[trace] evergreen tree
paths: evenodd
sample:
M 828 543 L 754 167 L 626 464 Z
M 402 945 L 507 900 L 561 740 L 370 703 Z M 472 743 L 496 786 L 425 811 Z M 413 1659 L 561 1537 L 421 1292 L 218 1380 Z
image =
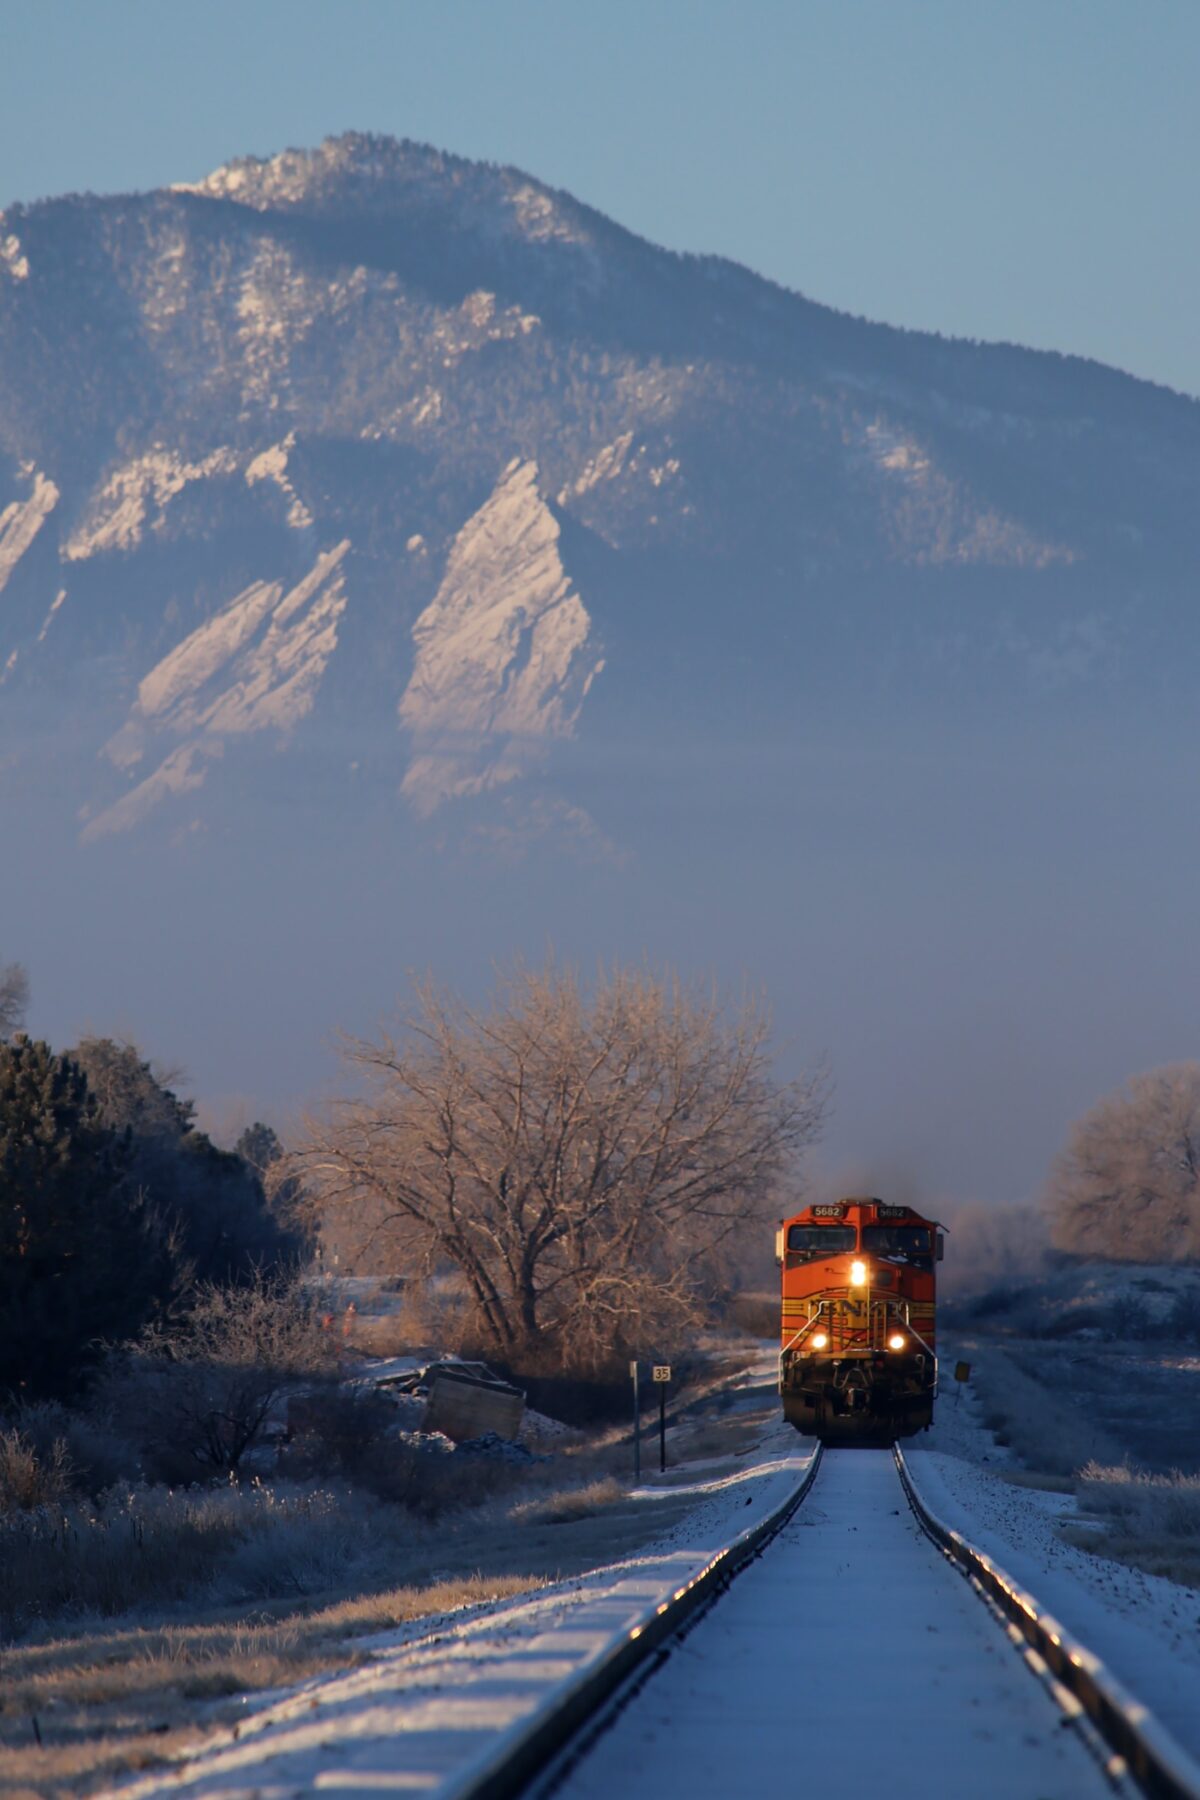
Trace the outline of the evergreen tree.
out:
M 283 1155 L 282 1146 L 277 1134 L 270 1126 L 260 1121 L 256 1121 L 243 1131 L 234 1147 L 234 1153 L 256 1170 L 260 1177 L 265 1175 L 269 1167 Z
M 309 1260 L 316 1250 L 316 1235 L 313 1214 L 301 1182 L 288 1168 L 282 1143 L 272 1127 L 260 1121 L 256 1121 L 243 1131 L 234 1148 L 234 1153 L 256 1173 L 263 1189 L 267 1206 L 274 1222 L 286 1240 L 292 1260 Z
M 12 1037 L 22 1024 L 29 1001 L 29 984 L 25 969 L 18 962 L 0 966 L 0 1041 Z
M 176 1078 L 145 1060 L 134 1044 L 88 1036 L 73 1053 L 84 1069 L 103 1124 L 130 1137 L 130 1174 L 174 1236 L 192 1282 L 241 1283 L 250 1280 L 255 1270 L 268 1269 L 294 1258 L 300 1249 L 289 1227 L 275 1217 L 264 1197 L 262 1174 L 268 1162 L 221 1150 L 195 1124 L 192 1102 L 179 1098 L 167 1083 Z
M 72 1059 L 56 1056 L 47 1044 L 21 1037 L 0 1046 L 0 1390 L 25 1398 L 68 1395 L 79 1387 L 102 1339 L 129 1338 L 138 1332 L 170 1289 L 172 1273 L 168 1246 L 129 1175 L 130 1141 L 101 1124 L 82 1069 Z

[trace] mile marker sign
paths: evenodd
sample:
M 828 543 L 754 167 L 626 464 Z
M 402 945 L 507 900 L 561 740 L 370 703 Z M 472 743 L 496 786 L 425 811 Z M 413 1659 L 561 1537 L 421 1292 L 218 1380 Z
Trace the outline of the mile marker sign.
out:
M 666 1383 L 670 1381 L 671 1377 L 671 1365 L 653 1365 L 653 1381 L 656 1383 Z

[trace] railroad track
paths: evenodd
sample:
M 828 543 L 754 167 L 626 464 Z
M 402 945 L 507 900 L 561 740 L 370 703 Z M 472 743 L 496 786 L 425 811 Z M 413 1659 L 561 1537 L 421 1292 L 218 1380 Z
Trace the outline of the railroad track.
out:
M 937 1520 L 923 1501 L 902 1456 L 886 1450 L 827 1451 L 792 1502 L 739 1542 L 737 1553 L 659 1611 L 490 1767 L 451 1791 L 457 1800 L 499 1800 L 520 1794 L 569 1800 L 637 1800 L 686 1792 L 691 1800 L 815 1790 L 852 1800 L 877 1793 L 899 1800 L 1097 1800 L 1117 1792 L 1163 1800 L 1200 1800 L 1200 1770 L 1099 1664 L 977 1549 Z

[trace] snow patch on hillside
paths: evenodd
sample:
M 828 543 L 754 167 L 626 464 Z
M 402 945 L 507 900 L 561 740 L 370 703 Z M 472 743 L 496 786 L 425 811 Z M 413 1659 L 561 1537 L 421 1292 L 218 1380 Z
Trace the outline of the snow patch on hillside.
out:
M 144 282 L 140 284 L 142 319 L 152 333 L 165 333 L 177 324 L 186 313 L 194 298 L 189 278 L 188 238 L 180 229 L 168 227 L 151 237 L 147 244 L 148 265 Z
M 238 459 L 233 450 L 222 445 L 195 463 L 160 444 L 115 471 L 93 501 L 84 520 L 69 539 L 61 552 L 67 561 L 78 561 L 106 551 L 131 550 L 141 542 L 145 529 L 162 530 L 168 504 L 191 483 L 235 473 Z
M 634 431 L 630 430 L 623 433 L 611 443 L 605 446 L 586 462 L 576 480 L 562 490 L 559 496 L 559 504 L 565 504 L 570 498 L 581 496 L 602 482 L 612 480 L 621 474 L 633 442 Z
M 1040 541 L 1018 522 L 980 504 L 962 485 L 937 468 L 930 452 L 910 433 L 880 415 L 865 425 L 850 453 L 863 459 L 886 483 L 887 531 L 898 554 L 916 564 L 987 564 L 1039 568 L 1075 561 L 1074 552 L 1067 546 Z
M 171 191 L 229 200 L 260 210 L 302 205 L 335 181 L 373 176 L 384 181 L 392 171 L 390 165 L 403 146 L 391 143 L 372 159 L 369 140 L 351 132 L 338 139 L 327 139 L 315 150 L 288 149 L 266 158 L 248 156 L 235 159 L 196 182 L 173 184 Z
M 37 644 L 44 642 L 53 620 L 67 598 L 67 592 L 66 588 L 60 588 L 48 609 L 36 639 Z
M 920 481 L 930 469 L 930 459 L 914 440 L 878 419 L 867 427 L 865 435 L 869 453 L 878 467 L 906 475 L 911 479 Z
M 537 464 L 515 458 L 505 469 L 492 496 L 463 527 L 453 544 L 439 591 L 413 627 L 416 656 L 412 676 L 398 708 L 401 724 L 411 732 L 415 753 L 402 788 L 419 812 L 427 814 L 445 800 L 497 787 L 527 772 L 552 739 L 571 735 L 591 682 L 604 666 L 590 643 L 591 619 L 561 564 L 558 524 L 539 492 Z
M 230 201 L 260 211 L 299 208 L 312 210 L 410 212 L 422 215 L 439 208 L 493 229 L 497 199 L 508 209 L 506 222 L 517 234 L 532 240 L 591 245 L 592 233 L 585 210 L 567 195 L 556 192 L 518 170 L 482 168 L 423 144 L 354 132 L 325 139 L 316 149 L 289 149 L 269 157 L 242 157 L 218 168 L 198 181 L 173 184 L 171 191 Z
M 295 444 L 295 432 L 290 432 L 285 439 L 257 455 L 246 468 L 245 479 L 249 487 L 263 481 L 271 481 L 288 500 L 287 521 L 293 528 L 302 529 L 311 527 L 314 522 L 312 514 L 299 497 L 287 471 L 290 452 Z
M 270 408 L 277 404 L 279 384 L 285 375 L 294 348 L 312 329 L 319 302 L 304 271 L 288 249 L 271 239 L 261 240 L 241 278 L 236 303 L 237 333 L 244 360 L 243 391 L 246 400 Z
M 29 262 L 23 251 L 19 238 L 13 233 L 0 231 L 0 268 L 5 268 L 13 280 L 27 280 L 29 275 Z
M 22 556 L 26 553 L 60 498 L 60 491 L 54 482 L 31 465 L 25 465 L 21 472 L 31 482 L 31 491 L 24 501 L 14 501 L 0 513 L 0 592 L 4 589 Z
M 509 189 L 507 197 L 515 220 L 522 234 L 535 241 L 556 240 L 573 244 L 588 244 L 591 236 L 582 227 L 574 208 L 564 208 L 553 193 L 533 182 L 522 180 Z
M 84 839 L 130 828 L 167 797 L 198 787 L 204 779 L 204 760 L 221 755 L 226 738 L 272 729 L 287 735 L 312 708 L 322 677 L 337 645 L 338 625 L 347 601 L 342 564 L 351 542 L 347 539 L 318 557 L 309 573 L 285 594 L 282 582 L 254 582 L 180 644 L 142 680 L 130 718 L 104 749 L 116 767 L 132 770 L 152 749 L 159 753 L 163 737 L 184 739 L 137 788 L 86 826 Z

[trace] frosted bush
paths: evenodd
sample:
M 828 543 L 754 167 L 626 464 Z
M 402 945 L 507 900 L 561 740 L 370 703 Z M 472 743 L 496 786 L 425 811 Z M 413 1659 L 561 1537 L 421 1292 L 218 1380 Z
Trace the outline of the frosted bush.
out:
M 1097 1548 L 1177 1579 L 1195 1580 L 1200 1559 L 1200 1476 L 1180 1473 L 1156 1474 L 1121 1465 L 1110 1466 L 1091 1461 L 1080 1472 L 1076 1490 L 1081 1504 L 1107 1523 L 1107 1533 Z
M 36 1622 L 72 1615 L 116 1616 L 152 1602 L 156 1608 L 185 1600 L 266 1597 L 314 1592 L 335 1582 L 352 1568 L 365 1569 L 378 1558 L 387 1533 L 380 1534 L 370 1507 L 349 1495 L 296 1487 L 251 1486 L 177 1492 L 162 1488 L 112 1489 L 93 1506 L 72 1502 L 10 1513 L 0 1521 L 0 1629 L 10 1637 Z

